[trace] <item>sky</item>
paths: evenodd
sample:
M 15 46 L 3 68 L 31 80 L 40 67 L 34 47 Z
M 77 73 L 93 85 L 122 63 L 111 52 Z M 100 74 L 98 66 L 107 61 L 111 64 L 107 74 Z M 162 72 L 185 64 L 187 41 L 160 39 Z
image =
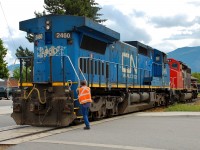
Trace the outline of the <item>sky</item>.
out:
M 187 47 L 200 46 L 200 18 L 199 14 L 200 6 L 200 0 L 95 0 L 99 5 L 101 9 L 99 13 L 104 14 L 100 17 L 103 19 L 107 19 L 107 21 L 103 24 L 107 27 L 119 32 L 121 37 L 121 41 L 138 41 L 167 53 L 181 47 Z M 4 41 L 4 46 L 8 49 L 8 53 L 5 59 L 8 63 L 8 65 L 15 63 L 15 51 L 20 45 L 24 48 L 29 48 L 27 49 L 33 50 L 33 45 L 31 44 L 25 39 L 26 33 L 19 30 L 19 22 L 25 20 L 36 17 L 34 15 L 34 11 L 41 12 L 44 10 L 43 6 L 45 1 L 42 0 L 0 0 L 0 38 Z

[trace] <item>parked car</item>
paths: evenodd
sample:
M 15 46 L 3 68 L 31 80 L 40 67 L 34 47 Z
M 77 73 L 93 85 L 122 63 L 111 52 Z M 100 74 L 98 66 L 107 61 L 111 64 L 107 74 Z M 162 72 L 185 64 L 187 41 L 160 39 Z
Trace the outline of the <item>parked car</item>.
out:
M 4 98 L 4 89 L 5 91 L 4 87 L 0 87 L 0 100 L 1 100 L 3 96 Z
M 12 94 L 12 89 L 9 87 L 2 87 L 4 86 L 0 87 L 0 99 L 5 98 L 8 100 L 11 98 Z
M 4 98 L 5 91 L 5 87 L 0 87 L 0 98 L 1 100 L 3 96 Z

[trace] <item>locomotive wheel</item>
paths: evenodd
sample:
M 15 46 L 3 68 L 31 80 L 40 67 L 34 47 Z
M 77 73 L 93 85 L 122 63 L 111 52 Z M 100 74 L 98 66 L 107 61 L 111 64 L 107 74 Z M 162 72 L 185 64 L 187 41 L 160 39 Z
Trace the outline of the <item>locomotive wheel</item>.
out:
M 106 106 L 105 105 L 101 108 L 102 110 L 102 116 L 105 117 L 106 115 Z
M 98 118 L 102 118 L 106 116 L 106 108 L 104 104 L 98 112 Z
M 99 112 L 98 111 L 96 112 L 92 112 L 92 119 L 93 121 L 97 121 L 101 118 L 98 117 L 99 115 L 98 116 Z
M 106 112 L 106 116 L 109 118 L 113 116 L 113 110 L 111 109 L 107 109 Z

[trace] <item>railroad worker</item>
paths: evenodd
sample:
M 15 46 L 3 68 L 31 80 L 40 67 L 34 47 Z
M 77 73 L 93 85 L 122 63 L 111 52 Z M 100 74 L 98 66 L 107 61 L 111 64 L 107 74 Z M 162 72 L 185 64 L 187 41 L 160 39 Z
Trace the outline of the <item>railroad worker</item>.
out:
M 92 103 L 90 88 L 86 86 L 86 82 L 84 79 L 82 82 L 81 80 L 80 86 L 81 87 L 77 89 L 79 102 L 81 105 L 81 109 L 85 125 L 87 125 L 83 128 L 86 130 L 89 130 L 90 128 L 90 124 L 88 118 L 88 112 L 90 105 L 91 107 L 91 101 Z

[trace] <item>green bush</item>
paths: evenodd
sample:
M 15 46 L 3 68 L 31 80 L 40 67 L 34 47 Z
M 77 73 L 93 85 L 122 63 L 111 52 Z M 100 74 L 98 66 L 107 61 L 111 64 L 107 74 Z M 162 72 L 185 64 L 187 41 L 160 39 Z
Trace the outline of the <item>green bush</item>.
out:
M 166 111 L 185 111 L 196 112 L 200 112 L 200 105 L 185 104 L 175 104 L 171 106 L 169 106 L 169 107 L 164 110 Z

